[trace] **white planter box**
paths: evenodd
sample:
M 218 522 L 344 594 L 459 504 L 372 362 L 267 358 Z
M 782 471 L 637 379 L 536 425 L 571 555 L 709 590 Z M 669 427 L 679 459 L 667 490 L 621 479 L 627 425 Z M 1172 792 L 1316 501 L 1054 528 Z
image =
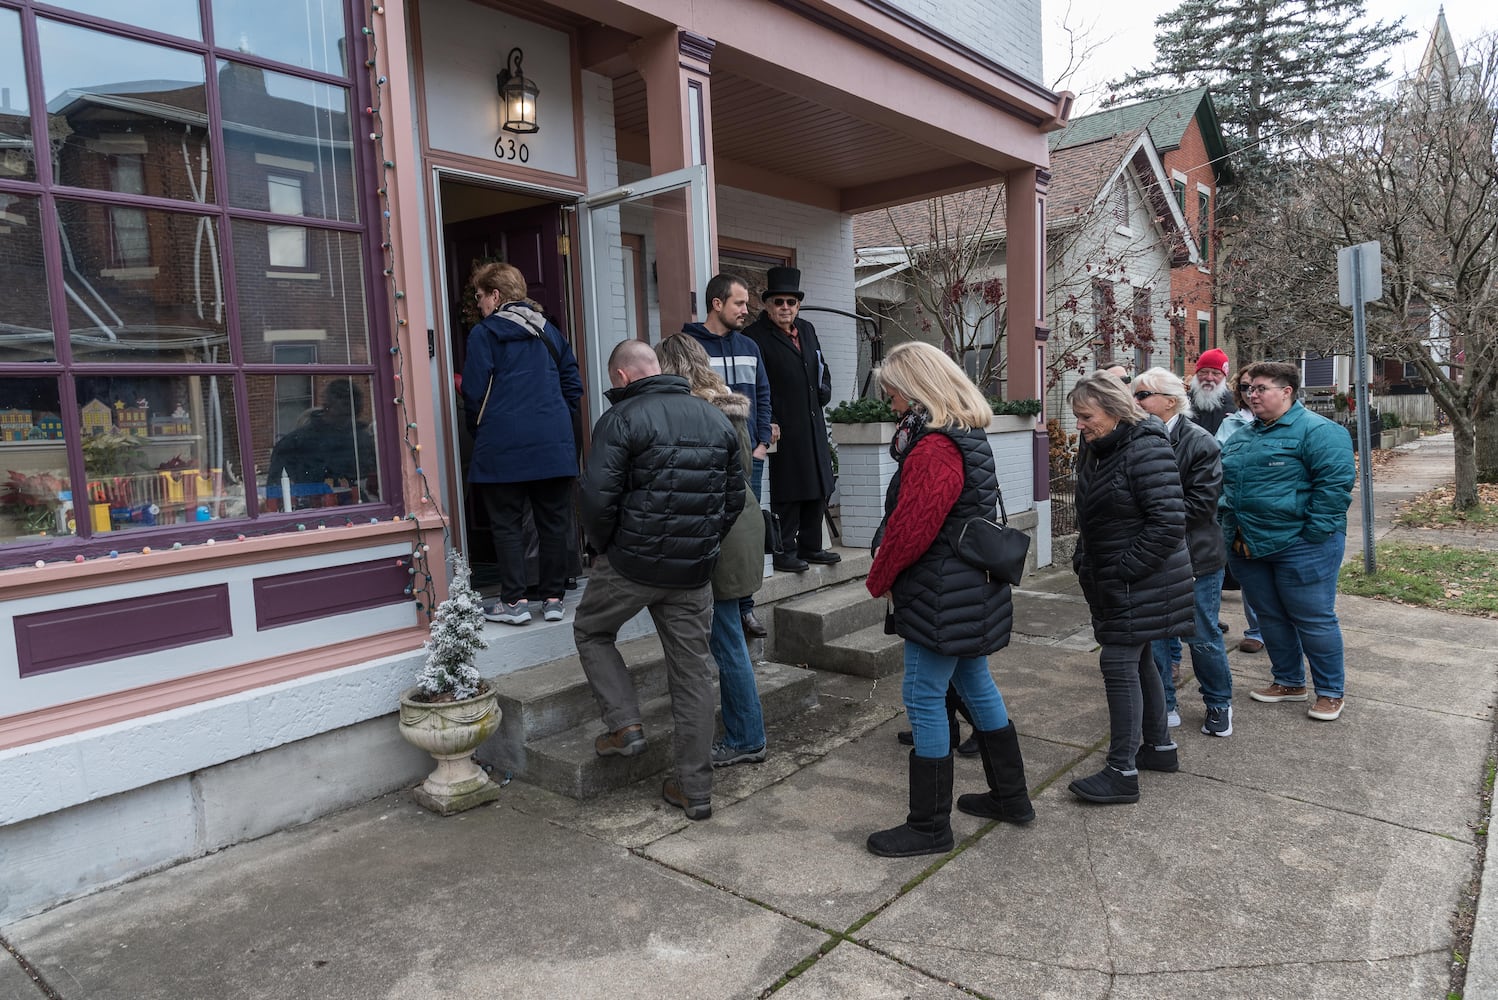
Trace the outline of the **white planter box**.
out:
M 838 452 L 838 492 L 840 500 L 842 541 L 843 546 L 866 546 L 871 544 L 874 533 L 882 519 L 885 490 L 897 467 L 888 450 L 897 424 L 891 423 L 831 424 L 831 435 Z
M 995 459 L 997 475 L 1006 511 L 1011 515 L 1034 508 L 1034 447 L 1036 418 L 1028 416 L 995 415 L 991 421 L 986 435 Z

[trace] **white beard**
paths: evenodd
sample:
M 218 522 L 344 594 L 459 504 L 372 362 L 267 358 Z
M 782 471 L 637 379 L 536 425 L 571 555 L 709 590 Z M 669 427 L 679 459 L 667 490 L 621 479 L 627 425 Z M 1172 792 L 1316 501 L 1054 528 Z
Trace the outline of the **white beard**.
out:
M 1207 389 L 1198 382 L 1193 375 L 1189 393 L 1194 410 L 1201 412 L 1232 409 L 1231 395 L 1232 390 L 1225 380 L 1214 389 Z

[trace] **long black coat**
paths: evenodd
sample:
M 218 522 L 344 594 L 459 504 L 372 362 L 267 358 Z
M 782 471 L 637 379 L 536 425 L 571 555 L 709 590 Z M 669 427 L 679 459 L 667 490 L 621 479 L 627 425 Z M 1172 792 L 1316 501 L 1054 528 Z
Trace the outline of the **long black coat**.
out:
M 1078 457 L 1076 497 L 1079 540 L 1073 562 L 1090 609 L 1095 639 L 1102 644 L 1136 645 L 1157 639 L 1194 634 L 1194 585 L 1191 562 L 1186 543 L 1186 509 L 1175 456 L 1161 421 L 1152 417 L 1135 424 L 1123 424 L 1097 441 L 1085 443 Z
M 1223 482 L 1220 448 L 1215 438 L 1202 427 L 1185 418 L 1178 418 L 1167 434 L 1175 453 L 1185 501 L 1187 541 L 1194 576 L 1200 577 L 1223 570 L 1226 562 L 1226 553 L 1221 528 L 1217 520 L 1218 504 Z
M 794 321 L 802 347 L 798 353 L 788 336 L 775 325 L 766 311 L 743 332 L 758 344 L 770 384 L 772 418 L 780 426 L 781 438 L 769 462 L 771 501 L 825 500 L 831 496 L 834 484 L 824 410 L 831 398 L 830 375 L 813 325 L 799 318 Z

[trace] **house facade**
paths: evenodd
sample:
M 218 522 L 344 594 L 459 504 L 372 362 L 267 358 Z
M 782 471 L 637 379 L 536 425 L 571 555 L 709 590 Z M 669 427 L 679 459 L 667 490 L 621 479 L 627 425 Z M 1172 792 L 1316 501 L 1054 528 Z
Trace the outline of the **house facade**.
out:
M 1146 128 L 1166 172 L 1169 192 L 1183 218 L 1196 251 L 1193 260 L 1176 265 L 1170 273 L 1168 296 L 1162 304 L 1170 311 L 1170 332 L 1137 356 L 1134 370 L 1159 365 L 1187 378 L 1194 374 L 1194 361 L 1204 350 L 1225 346 L 1218 332 L 1223 326 L 1217 301 L 1215 275 L 1217 254 L 1216 217 L 1220 187 L 1231 181 L 1229 159 L 1208 88 L 1201 87 L 1162 97 L 1123 105 L 1077 118 L 1053 140 L 1058 150 Z
M 481 561 L 488 531 L 464 495 L 462 428 L 453 389 L 472 315 L 466 278 L 475 262 L 503 258 L 526 272 L 533 296 L 571 340 L 585 378 L 584 428 L 602 413 L 607 351 L 626 336 L 656 341 L 695 316 L 708 275 L 720 269 L 741 273 L 756 294 L 769 266 L 799 266 L 808 305 L 853 311 L 852 220 L 857 212 L 1004 180 L 1014 253 L 1010 337 L 1034 345 L 1045 337 L 1041 267 L 1049 134 L 1064 124 L 1071 100 L 1040 85 L 1040 4 L 882 2 L 576 0 L 551 4 L 212 0 L 132 6 L 0 0 L 0 258 L 12 292 L 0 309 L 0 380 L 5 490 L 0 499 L 0 840 L 0 920 L 414 783 L 430 763 L 399 740 L 391 714 L 418 667 L 431 608 L 445 593 L 447 555 L 461 549 Z M 495 632 L 481 669 L 494 676 L 570 652 L 570 626 Z M 839 399 L 854 395 L 858 341 L 851 319 L 813 312 Z M 1011 377 L 1038 388 L 1039 367 L 1020 364 Z

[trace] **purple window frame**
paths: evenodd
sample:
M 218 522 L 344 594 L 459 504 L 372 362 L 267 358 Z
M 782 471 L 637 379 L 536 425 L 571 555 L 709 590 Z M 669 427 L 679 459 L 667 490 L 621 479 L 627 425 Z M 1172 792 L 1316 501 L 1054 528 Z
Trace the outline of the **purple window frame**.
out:
M 27 94 L 33 138 L 49 134 L 36 20 L 38 16 L 191 53 L 203 57 L 215 202 L 203 203 L 58 185 L 50 152 L 37 156 L 34 180 L 0 179 L 0 191 L 37 199 L 56 356 L 55 362 L 0 362 L 0 377 L 55 378 L 68 449 L 67 468 L 74 485 L 86 482 L 75 380 L 82 377 L 212 375 L 232 381 L 241 470 L 253 470 L 254 443 L 249 415 L 247 377 L 294 374 L 369 377 L 371 413 L 378 399 L 394 395 L 390 369 L 374 362 L 389 354 L 392 335 L 385 299 L 378 170 L 374 147 L 357 141 L 366 130 L 357 110 L 375 104 L 365 67 L 363 7 L 344 0 L 348 75 L 338 76 L 243 53 L 231 48 L 52 7 L 39 11 L 33 0 L 0 0 L 0 8 L 19 12 Z M 106 207 L 133 207 L 212 217 L 217 228 L 230 361 L 219 363 L 73 363 L 56 205 L 59 198 Z M 361 222 L 346 222 L 309 216 L 286 216 L 228 205 L 227 167 L 216 62 L 222 58 L 347 90 Z M 362 238 L 364 302 L 368 317 L 369 364 L 285 365 L 243 362 L 231 219 L 358 234 Z M 313 511 L 261 512 L 255 481 L 244 472 L 246 516 L 234 520 L 130 530 L 131 545 L 189 544 L 225 534 L 225 524 L 246 535 L 285 532 L 313 518 Z M 404 513 L 398 481 L 398 442 L 394 416 L 376 420 L 376 441 L 381 473 L 381 499 L 351 508 L 327 508 L 332 523 Z M 0 546 L 0 567 L 23 565 L 41 558 L 58 558 L 57 551 L 96 557 L 120 546 L 120 536 L 112 532 L 93 536 L 87 518 L 78 518 L 76 536 Z M 213 39 L 212 0 L 197 0 L 203 39 Z

